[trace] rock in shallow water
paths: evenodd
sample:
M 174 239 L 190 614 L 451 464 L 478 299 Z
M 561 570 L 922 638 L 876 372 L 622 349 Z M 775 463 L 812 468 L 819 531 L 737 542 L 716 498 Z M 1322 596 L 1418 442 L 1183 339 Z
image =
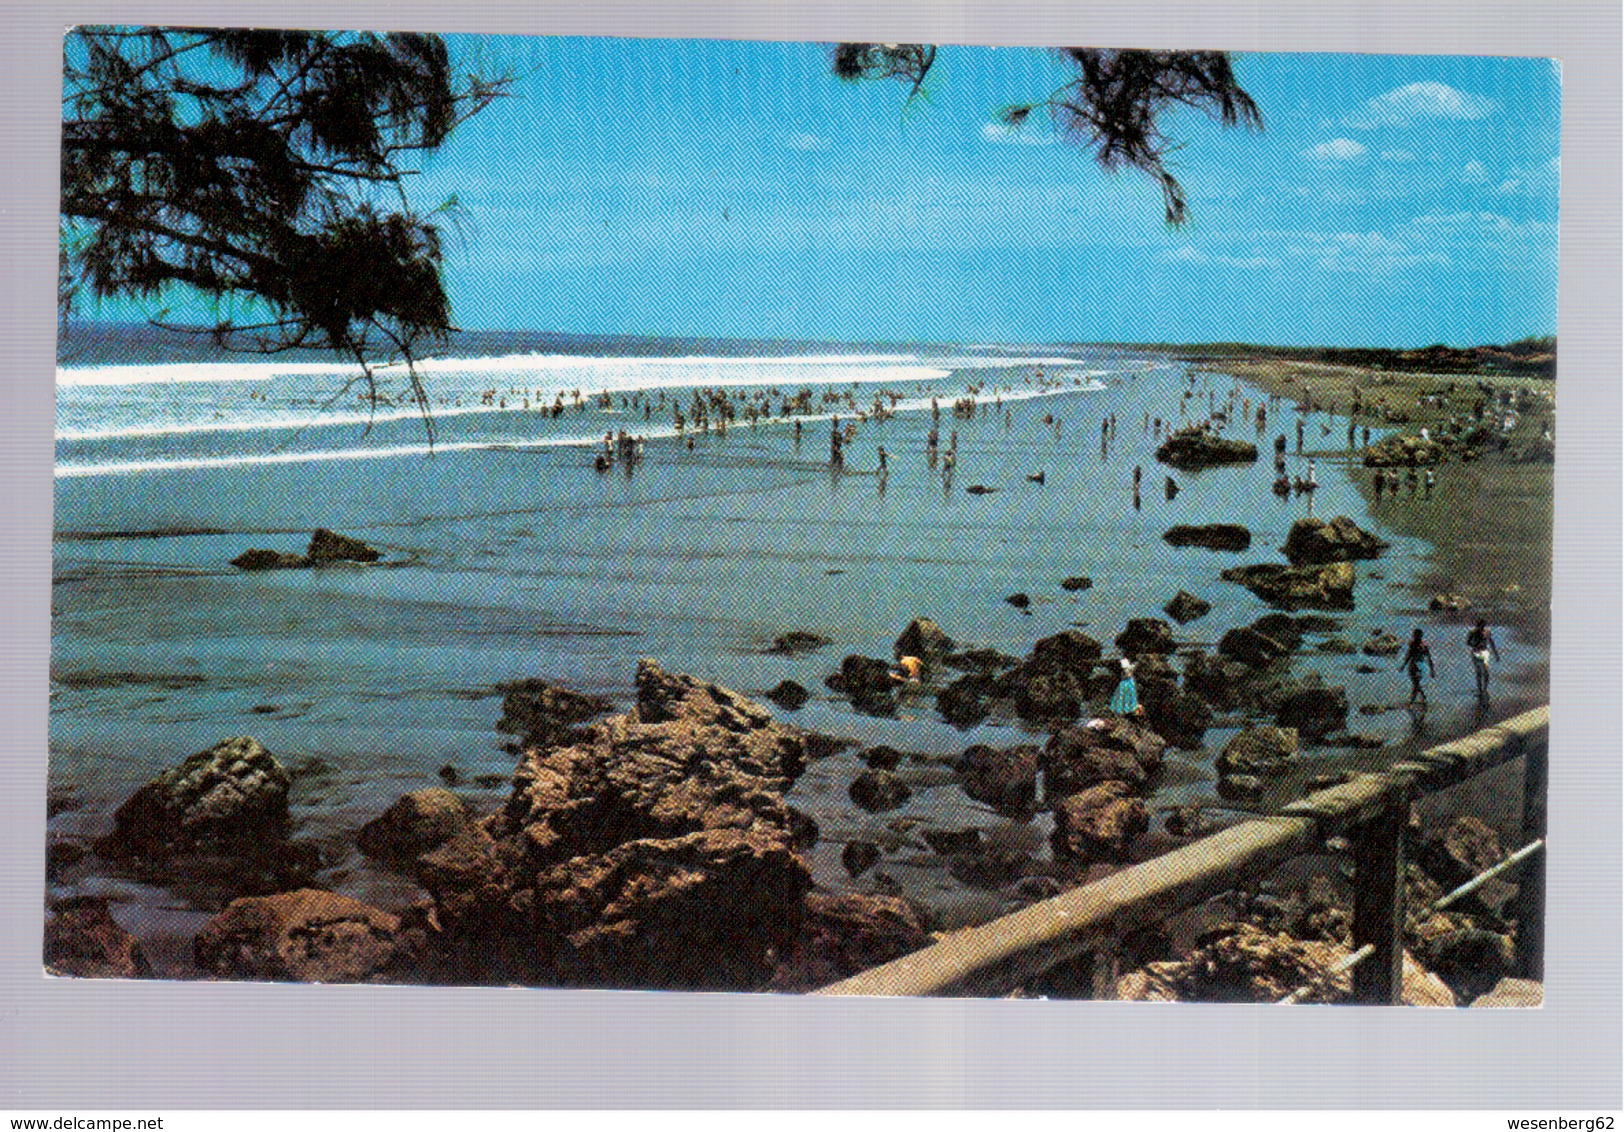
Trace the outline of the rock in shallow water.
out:
M 55 903 L 44 933 L 44 959 L 46 970 L 53 975 L 74 977 L 131 979 L 149 977 L 152 973 L 148 960 L 134 937 L 113 919 L 106 900 L 98 897 L 80 897 Z
M 399 933 L 399 917 L 339 894 L 313 889 L 302 889 L 271 896 L 238 899 L 205 925 L 194 940 L 195 961 L 205 972 L 225 977 L 322 983 L 378 982 L 399 981 L 407 957 Z

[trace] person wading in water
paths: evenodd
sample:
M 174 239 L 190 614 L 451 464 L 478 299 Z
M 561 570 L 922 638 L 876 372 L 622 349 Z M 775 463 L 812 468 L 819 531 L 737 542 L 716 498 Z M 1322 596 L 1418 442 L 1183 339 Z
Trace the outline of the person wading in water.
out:
M 1424 709 L 1427 703 L 1426 694 L 1422 682 L 1422 665 L 1425 664 L 1431 677 L 1436 678 L 1436 671 L 1430 649 L 1424 640 L 1423 631 L 1419 626 L 1415 630 L 1407 648 L 1401 665 L 1408 673 L 1412 686 L 1409 701 L 1413 706 L 1418 700 Z
M 1496 662 L 1500 662 L 1500 655 L 1491 632 L 1487 629 L 1485 620 L 1479 619 L 1473 629 L 1467 634 L 1466 643 L 1471 654 L 1476 681 L 1476 691 L 1479 701 L 1486 702 L 1488 698 L 1488 688 L 1490 675 L 1489 664 L 1490 657 Z

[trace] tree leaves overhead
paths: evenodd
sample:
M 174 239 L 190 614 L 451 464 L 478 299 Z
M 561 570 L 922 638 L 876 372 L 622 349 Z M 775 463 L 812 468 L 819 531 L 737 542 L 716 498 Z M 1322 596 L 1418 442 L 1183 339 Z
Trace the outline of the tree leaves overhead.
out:
M 1156 179 L 1163 193 L 1166 223 L 1177 227 L 1187 220 L 1188 210 L 1182 185 L 1167 168 L 1166 157 L 1179 146 L 1163 133 L 1158 120 L 1165 111 L 1181 106 L 1201 111 L 1227 127 L 1263 128 L 1261 111 L 1235 78 L 1227 52 L 1163 52 L 1065 47 L 1055 52 L 1077 75 L 1042 99 L 1005 108 L 999 119 L 1010 128 L 1022 128 L 1035 111 L 1046 110 L 1062 138 L 1089 151 L 1104 170 L 1136 169 Z M 832 49 L 832 70 L 839 79 L 894 79 L 911 84 L 910 99 L 917 93 L 936 56 L 935 46 L 842 43 Z
M 250 30 L 86 28 L 70 30 L 65 48 L 62 163 L 63 262 L 60 297 L 67 312 L 79 294 L 152 298 L 177 285 L 194 288 L 216 308 L 211 334 L 227 347 L 274 351 L 305 345 L 338 349 L 358 359 L 374 392 L 370 362 L 382 352 L 410 363 L 417 343 L 442 340 L 452 324 L 441 276 L 441 241 L 431 214 L 417 212 L 406 189 L 413 157 L 438 149 L 456 125 L 504 94 L 509 80 L 455 73 L 443 39 L 429 35 Z M 412 370 L 412 392 L 426 405 Z

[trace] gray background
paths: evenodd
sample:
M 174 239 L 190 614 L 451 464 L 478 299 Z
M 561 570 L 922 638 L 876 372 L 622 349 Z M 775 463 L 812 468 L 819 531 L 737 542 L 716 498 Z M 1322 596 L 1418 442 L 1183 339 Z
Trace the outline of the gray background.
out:
M 0 106 L 6 147 L 0 165 L 0 318 L 5 346 L 0 394 L 0 642 L 0 1109 L 667 1107 L 1507 1108 L 1561 1110 L 1620 1107 L 1620 12 L 1618 4 L 1141 2 L 1131 5 L 948 3 L 668 4 L 605 2 L 505 7 L 487 1 L 256 3 L 20 3 L 0 15 Z M 57 137 L 61 30 L 70 22 L 250 24 L 458 31 L 1277 50 L 1543 55 L 1564 63 L 1560 453 L 1557 477 L 1547 1006 L 1536 1012 L 1239 1007 L 1023 1002 L 812 1000 L 756 996 L 46 981 L 40 968 L 48 693 Z

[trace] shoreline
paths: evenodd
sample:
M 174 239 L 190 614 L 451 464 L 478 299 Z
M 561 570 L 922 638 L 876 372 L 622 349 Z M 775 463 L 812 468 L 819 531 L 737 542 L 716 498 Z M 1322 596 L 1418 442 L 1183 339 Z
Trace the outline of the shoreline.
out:
M 1439 466 L 1437 494 L 1426 507 L 1408 507 L 1377 500 L 1368 475 L 1352 475 L 1372 515 L 1397 532 L 1424 540 L 1432 549 L 1432 567 L 1412 591 L 1424 602 L 1436 595 L 1458 594 L 1472 600 L 1472 611 L 1442 612 L 1443 623 L 1464 626 L 1476 615 L 1511 628 L 1529 643 L 1549 650 L 1554 484 L 1551 462 L 1510 462 L 1496 452 L 1468 464 L 1452 462 Z M 1309 404 L 1346 421 L 1355 389 L 1384 398 L 1388 409 L 1401 402 L 1404 422 L 1387 421 L 1371 405 L 1351 417 L 1361 427 L 1395 428 L 1404 435 L 1416 435 L 1422 427 L 1438 430 L 1460 406 L 1425 405 L 1421 397 L 1452 385 L 1469 390 L 1479 381 L 1500 389 L 1526 389 L 1555 398 L 1555 383 L 1524 375 L 1439 374 L 1377 370 L 1366 367 L 1250 357 L 1241 359 L 1191 361 L 1281 398 Z M 1526 414 L 1509 434 L 1513 445 L 1526 442 L 1538 435 L 1537 416 L 1554 414 L 1554 409 Z

